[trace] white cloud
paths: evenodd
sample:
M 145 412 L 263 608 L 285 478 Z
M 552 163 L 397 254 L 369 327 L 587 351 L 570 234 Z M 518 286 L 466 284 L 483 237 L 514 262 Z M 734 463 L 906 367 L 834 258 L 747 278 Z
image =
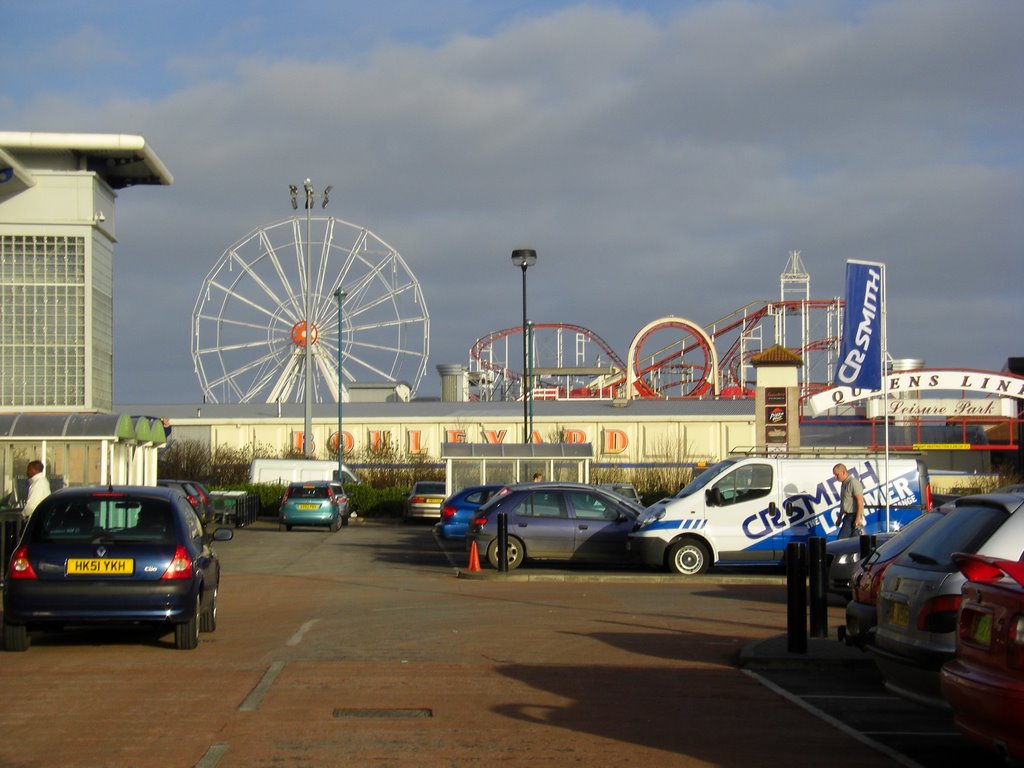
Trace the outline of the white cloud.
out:
M 589 326 L 624 355 L 634 332 L 662 313 L 709 323 L 752 301 L 775 299 L 790 248 L 802 249 L 816 299 L 838 295 L 846 258 L 870 258 L 889 264 L 893 353 L 948 366 L 997 367 L 1021 350 L 1011 322 L 993 322 L 992 307 L 1009 307 L 1007 293 L 1021 281 L 1021 108 L 1016 95 L 1024 5 L 994 2 L 870 3 L 852 17 L 817 3 L 701 3 L 657 19 L 608 7 L 578 7 L 514 20 L 485 33 L 469 24 L 439 43 L 407 44 L 385 35 L 355 55 L 320 44 L 309 58 L 296 46 L 286 58 L 255 44 L 250 51 L 185 43 L 182 55 L 161 65 L 190 83 L 171 92 L 96 102 L 47 91 L 13 109 L 19 129 L 131 131 L 145 135 L 176 177 L 172 188 L 126 190 L 119 199 L 117 393 L 119 401 L 199 399 L 186 351 L 174 372 L 161 369 L 168 352 L 154 337 L 186 350 L 190 313 L 204 276 L 226 247 L 253 228 L 291 215 L 285 187 L 307 176 L 334 187 L 329 213 L 369 228 L 400 251 L 422 284 L 432 317 L 431 362 L 422 391 L 437 392 L 434 364 L 464 361 L 476 337 L 520 322 L 520 279 L 508 261 L 513 246 L 535 246 L 541 258 L 529 275 L 531 317 Z M 123 360 L 144 358 L 154 350 L 150 377 L 126 373 Z

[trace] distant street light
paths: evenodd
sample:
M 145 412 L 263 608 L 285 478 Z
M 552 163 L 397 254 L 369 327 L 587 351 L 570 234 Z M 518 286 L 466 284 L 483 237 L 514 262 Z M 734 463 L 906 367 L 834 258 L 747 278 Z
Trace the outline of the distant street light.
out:
M 303 184 L 305 195 L 306 225 L 305 257 L 304 326 L 304 373 L 305 379 L 303 453 L 305 458 L 313 458 L 312 407 L 314 387 L 312 346 L 315 341 L 315 329 L 313 321 L 313 279 L 311 261 L 311 213 L 316 195 L 310 179 L 306 178 Z M 294 185 L 289 185 L 292 209 L 298 209 L 298 188 Z M 326 208 L 332 186 L 327 186 L 321 195 L 322 207 Z
M 531 249 L 517 249 L 512 252 L 511 259 L 514 266 L 522 268 L 522 288 L 523 322 L 522 326 L 523 344 L 523 382 L 522 386 L 523 408 L 524 442 L 528 444 L 533 438 L 530 430 L 529 407 L 529 391 L 530 387 L 528 365 L 528 341 L 526 273 L 528 268 L 536 264 L 537 258 L 536 250 Z

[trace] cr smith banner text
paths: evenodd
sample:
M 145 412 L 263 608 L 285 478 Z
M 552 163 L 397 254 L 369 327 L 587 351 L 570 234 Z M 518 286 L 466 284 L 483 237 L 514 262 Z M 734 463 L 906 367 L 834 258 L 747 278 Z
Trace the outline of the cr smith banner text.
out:
M 880 321 L 883 297 L 883 265 L 853 261 L 847 261 L 845 306 L 840 353 L 835 376 L 835 383 L 840 386 L 869 390 L 879 390 L 882 385 L 882 333 Z

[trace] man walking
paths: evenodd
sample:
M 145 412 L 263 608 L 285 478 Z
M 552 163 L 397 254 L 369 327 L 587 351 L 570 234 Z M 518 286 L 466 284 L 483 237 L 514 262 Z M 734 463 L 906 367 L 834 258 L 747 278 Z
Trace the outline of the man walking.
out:
M 840 510 L 838 538 L 845 538 L 862 535 L 865 531 L 865 511 L 863 486 L 858 478 L 850 474 L 845 464 L 839 463 L 834 466 L 833 471 L 834 477 L 841 483 L 840 494 Z
M 29 479 L 29 488 L 25 504 L 21 514 L 26 522 L 34 510 L 51 492 L 49 483 L 44 473 L 44 464 L 38 460 L 33 460 L 28 463 L 26 472 Z

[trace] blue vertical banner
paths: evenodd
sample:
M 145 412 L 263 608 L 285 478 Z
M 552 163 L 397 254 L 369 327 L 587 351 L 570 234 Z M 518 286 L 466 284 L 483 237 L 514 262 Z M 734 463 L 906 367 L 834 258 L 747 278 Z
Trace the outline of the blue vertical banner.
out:
M 835 377 L 835 385 L 867 390 L 880 390 L 882 386 L 882 331 L 880 318 L 882 314 L 884 265 L 875 263 L 847 261 L 845 307 L 843 321 L 843 332 Z

